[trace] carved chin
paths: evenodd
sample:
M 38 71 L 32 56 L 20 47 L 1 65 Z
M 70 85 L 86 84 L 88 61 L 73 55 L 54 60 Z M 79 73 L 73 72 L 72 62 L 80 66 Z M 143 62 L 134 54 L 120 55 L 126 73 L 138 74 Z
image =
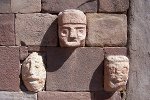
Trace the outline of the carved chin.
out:
M 29 91 L 37 92 L 42 90 L 44 86 L 45 82 L 46 81 L 40 79 L 38 80 L 27 81 L 26 80 L 25 85 Z

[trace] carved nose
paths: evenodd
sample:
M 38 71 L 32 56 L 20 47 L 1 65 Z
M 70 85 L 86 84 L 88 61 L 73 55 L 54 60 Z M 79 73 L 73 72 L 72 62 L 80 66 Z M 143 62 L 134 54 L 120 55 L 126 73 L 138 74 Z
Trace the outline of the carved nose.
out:
M 30 64 L 30 70 L 29 71 L 31 75 L 35 73 L 35 67 L 34 69 L 35 65 L 34 62 L 31 61 Z
M 77 35 L 75 29 L 71 29 L 70 34 L 70 38 L 73 39 L 77 38 Z

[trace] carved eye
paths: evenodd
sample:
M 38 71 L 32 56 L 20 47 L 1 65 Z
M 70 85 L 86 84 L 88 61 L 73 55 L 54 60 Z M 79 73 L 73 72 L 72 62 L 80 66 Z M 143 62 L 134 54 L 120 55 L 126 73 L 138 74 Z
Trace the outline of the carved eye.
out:
M 63 29 L 61 32 L 61 36 L 67 36 L 68 34 L 68 30 L 67 29 Z

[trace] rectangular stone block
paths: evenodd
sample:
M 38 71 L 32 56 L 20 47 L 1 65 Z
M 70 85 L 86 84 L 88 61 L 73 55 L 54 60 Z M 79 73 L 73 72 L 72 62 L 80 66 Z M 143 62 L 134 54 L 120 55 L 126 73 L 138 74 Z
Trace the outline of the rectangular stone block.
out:
M 125 47 L 104 47 L 105 56 L 112 55 L 122 55 L 127 56 L 127 48 Z
M 93 93 L 87 92 L 53 92 L 47 91 L 45 92 L 38 92 L 38 100 L 93 100 Z
M 20 65 L 19 61 L 20 63 L 19 56 L 19 47 L 0 47 L 0 81 L 1 79 L 0 84 L 0 90 L 11 91 L 19 91 L 20 81 L 19 74 L 20 76 Z
M 15 40 L 14 25 L 14 14 L 0 14 L 0 45 L 12 46 L 15 45 Z M 1 4 L 1 0 L 0 2 Z
M 46 52 L 46 47 L 42 46 L 28 46 L 28 51 L 31 52 Z
M 46 88 L 47 92 L 49 90 L 53 91 L 57 90 L 66 91 L 101 91 L 103 88 L 103 66 L 104 54 L 103 49 L 98 47 L 92 48 L 80 47 L 82 48 L 56 48 L 52 47 L 47 49 L 47 73 Z
M 0 13 L 10 13 L 11 11 L 11 0 L 0 0 Z
M 99 7 L 98 5 L 99 9 L 99 12 L 123 12 L 127 11 L 127 10 L 129 7 L 129 0 L 99 0 Z
M 1 91 L 0 94 L 0 100 L 37 100 L 37 94 L 36 93 L 26 92 L 28 93 L 22 92 L 11 92 Z
M 28 45 L 32 45 L 49 46 L 57 46 L 57 39 L 58 41 L 57 32 L 57 22 L 56 20 L 57 16 L 55 15 L 47 14 L 35 13 L 33 14 L 17 14 L 16 16 L 15 23 L 15 27 L 16 25 L 15 29 L 17 36 L 17 45 L 23 45 L 21 46 Z
M 13 13 L 27 13 L 36 12 L 40 12 L 41 10 L 41 0 L 11 0 L 11 9 Z
M 102 47 L 106 46 L 110 47 L 108 46 L 126 46 L 127 40 L 127 19 L 126 15 L 122 14 L 100 14 L 96 13 L 92 14 L 93 13 L 87 13 L 89 14 L 85 14 L 87 15 L 87 19 L 88 25 L 87 24 L 88 31 L 86 39 L 86 45 L 89 46 L 98 46 Z
M 42 9 L 44 12 L 57 13 L 64 10 L 69 9 L 78 9 L 84 12 L 97 12 L 97 0 L 91 0 L 93 1 L 89 0 L 91 1 L 87 0 L 75 0 L 77 1 L 71 0 L 42 0 Z
M 95 99 L 93 100 L 125 100 L 121 98 L 121 96 L 120 92 L 115 91 L 117 92 L 113 93 L 109 92 L 96 92 L 95 95 Z

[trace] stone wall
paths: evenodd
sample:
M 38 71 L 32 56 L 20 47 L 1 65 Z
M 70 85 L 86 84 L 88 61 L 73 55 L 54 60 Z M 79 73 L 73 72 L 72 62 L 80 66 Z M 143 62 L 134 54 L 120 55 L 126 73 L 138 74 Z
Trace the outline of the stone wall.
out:
M 124 99 L 125 91 L 121 92 L 104 92 L 104 75 L 104 67 L 103 64 L 105 55 L 123 55 L 128 56 L 127 47 L 128 42 L 127 25 L 127 11 L 129 7 L 129 0 L 0 0 L 0 70 L 0 100 L 66 100 L 120 100 Z M 59 12 L 66 9 L 78 9 L 82 11 L 86 14 L 87 20 L 87 33 L 85 47 L 71 48 L 62 48 L 59 44 L 57 18 Z M 26 89 L 22 81 L 21 76 L 21 67 L 22 63 L 28 55 L 33 52 L 38 52 L 44 55 L 47 75 L 46 83 L 45 87 L 43 91 L 38 93 L 30 92 Z

